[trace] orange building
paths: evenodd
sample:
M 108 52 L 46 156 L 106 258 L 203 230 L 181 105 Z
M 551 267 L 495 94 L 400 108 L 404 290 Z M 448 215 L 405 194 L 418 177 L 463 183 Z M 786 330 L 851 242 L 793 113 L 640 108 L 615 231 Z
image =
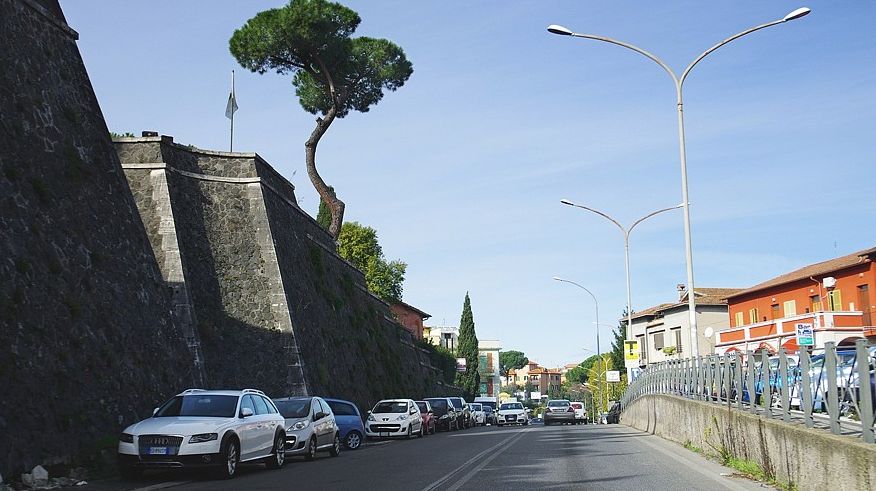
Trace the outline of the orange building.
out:
M 774 354 L 782 346 L 789 352 L 797 351 L 796 324 L 811 324 L 814 330 L 816 348 L 822 348 L 826 342 L 834 342 L 838 345 L 851 345 L 859 338 L 876 336 L 876 330 L 873 326 L 874 300 L 869 292 L 876 286 L 876 271 L 873 260 L 876 255 L 876 247 L 841 257 L 810 265 L 767 281 L 727 297 L 731 327 L 717 333 L 715 349 L 719 354 L 731 351 L 766 350 Z
M 423 339 L 424 321 L 432 316 L 404 302 L 400 302 L 394 303 L 390 306 L 392 312 L 401 324 L 414 335 L 415 339 Z

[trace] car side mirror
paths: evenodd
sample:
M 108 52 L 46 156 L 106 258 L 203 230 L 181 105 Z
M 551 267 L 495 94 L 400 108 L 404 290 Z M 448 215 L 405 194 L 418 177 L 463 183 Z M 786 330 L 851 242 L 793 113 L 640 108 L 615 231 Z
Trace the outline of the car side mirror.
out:
M 368 409 L 367 414 L 371 415 L 369 414 L 372 414 L 372 412 L 373 411 L 369 410 Z
M 318 412 L 314 414 L 313 419 L 315 421 L 325 418 L 327 415 L 326 413 L 322 412 Z
M 250 417 L 254 414 L 252 409 L 247 407 L 243 408 L 242 408 L 240 413 L 242 418 Z
M 428 413 L 429 414 L 434 414 L 433 410 L 429 410 Z
M 410 412 L 411 416 L 412 415 L 416 414 L 417 411 L 415 409 L 411 409 Z
M 158 413 L 159 409 L 158 407 L 157 407 L 153 409 L 152 415 L 154 416 Z

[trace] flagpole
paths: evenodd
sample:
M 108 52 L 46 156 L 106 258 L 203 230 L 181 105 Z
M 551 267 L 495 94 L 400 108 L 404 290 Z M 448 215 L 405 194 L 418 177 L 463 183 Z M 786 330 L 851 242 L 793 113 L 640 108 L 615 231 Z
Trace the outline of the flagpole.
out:
M 230 123 L 230 152 L 233 152 L 233 144 L 234 112 L 233 108 L 231 112 Z M 231 88 L 232 97 L 234 97 L 234 70 L 232 70 L 231 76 L 231 80 L 232 90 Z

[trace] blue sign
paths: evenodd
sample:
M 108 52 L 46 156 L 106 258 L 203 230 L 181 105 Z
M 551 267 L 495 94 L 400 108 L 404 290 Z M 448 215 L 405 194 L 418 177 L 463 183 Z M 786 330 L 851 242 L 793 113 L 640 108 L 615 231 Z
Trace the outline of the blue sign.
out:
M 813 325 L 808 323 L 797 323 L 796 326 L 796 338 L 798 346 L 814 346 L 814 332 Z

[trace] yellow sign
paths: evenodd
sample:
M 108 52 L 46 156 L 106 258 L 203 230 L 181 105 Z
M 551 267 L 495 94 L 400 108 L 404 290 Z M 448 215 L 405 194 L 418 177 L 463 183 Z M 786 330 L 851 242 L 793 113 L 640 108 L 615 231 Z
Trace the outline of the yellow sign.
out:
M 637 340 L 624 340 L 624 357 L 626 361 L 639 361 L 639 348 Z

